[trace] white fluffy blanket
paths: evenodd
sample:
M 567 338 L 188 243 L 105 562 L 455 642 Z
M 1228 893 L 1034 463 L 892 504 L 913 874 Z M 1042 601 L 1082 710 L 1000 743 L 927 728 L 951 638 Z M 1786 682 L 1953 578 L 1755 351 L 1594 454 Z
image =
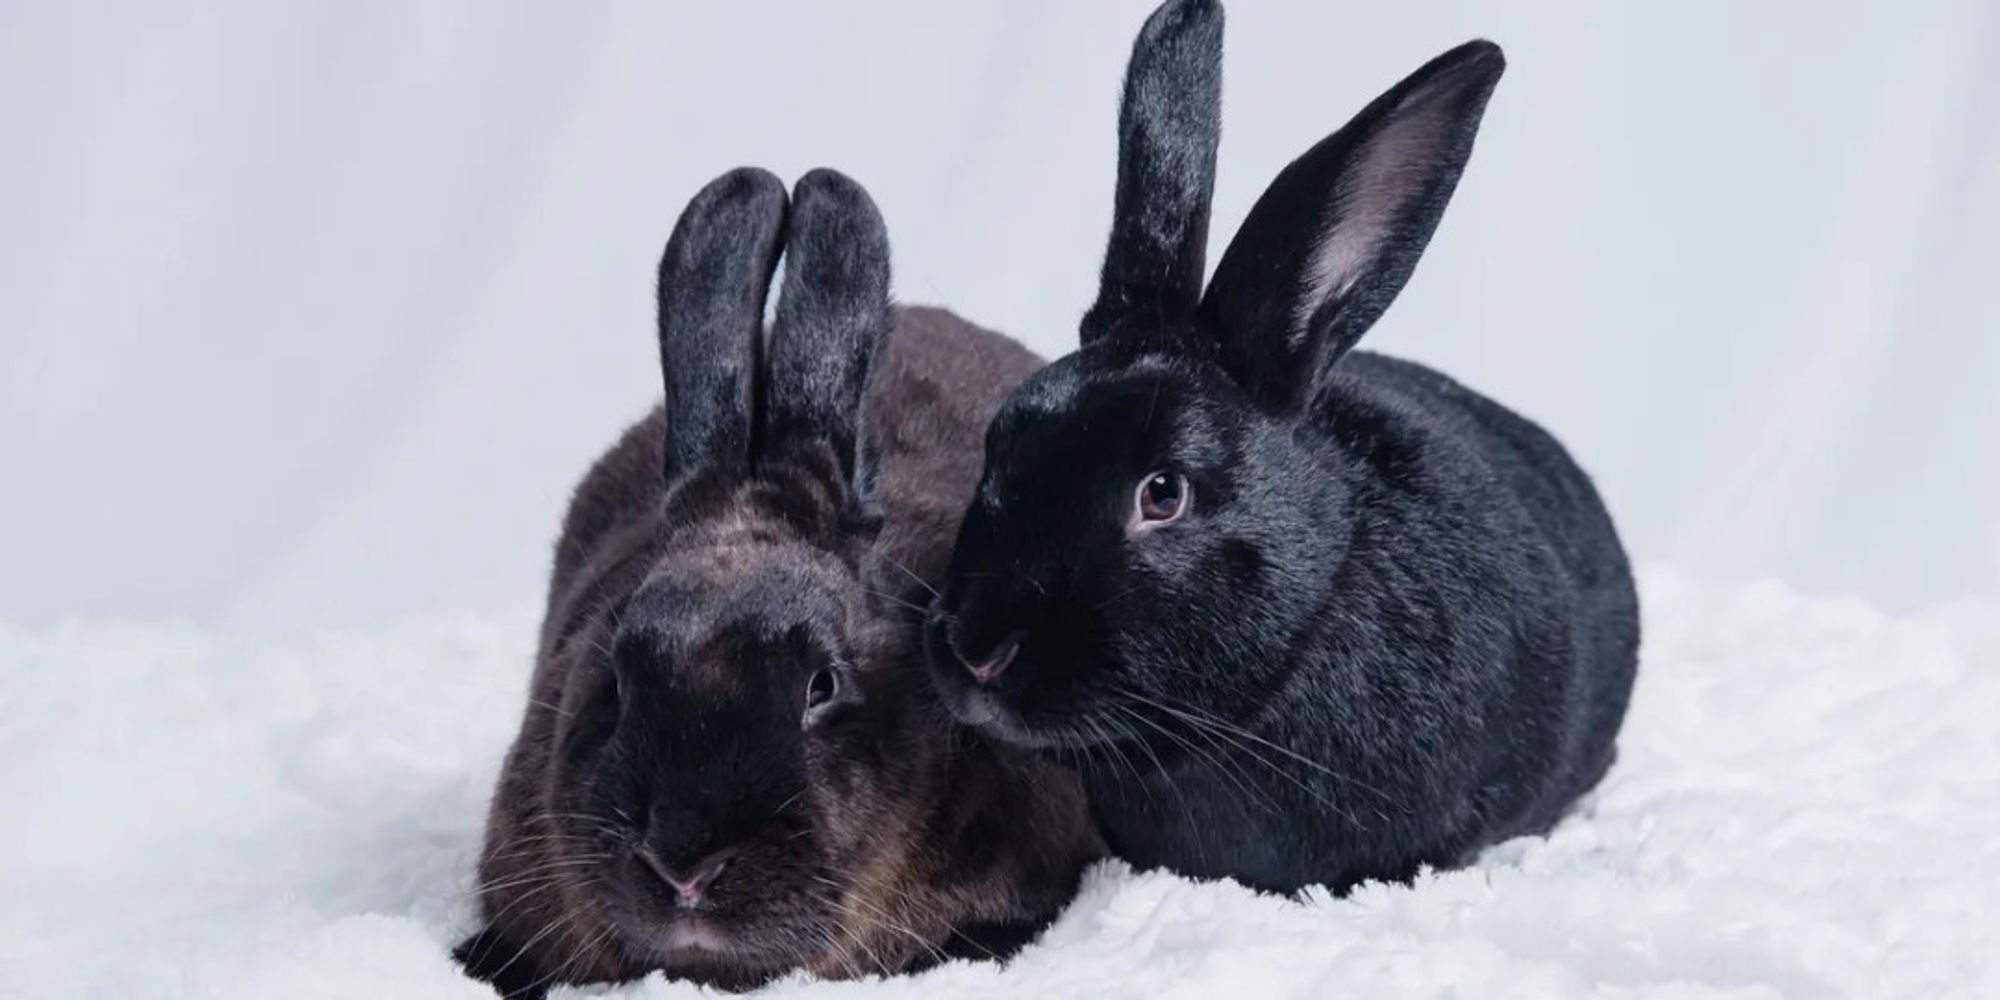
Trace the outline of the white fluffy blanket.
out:
M 963 963 L 884 983 L 780 982 L 770 995 L 1196 997 L 1233 996 L 2000 997 L 2000 611 L 1989 601 L 1897 617 L 1851 603 L 1801 598 L 1778 586 L 1707 589 L 1658 571 L 1645 577 L 1645 661 L 1619 764 L 1596 793 L 1548 838 L 1500 845 L 1469 869 L 1302 903 L 1102 865 L 1051 933 L 1007 967 Z M 0 629 L 0 997 L 491 997 L 456 972 L 445 951 L 471 924 L 468 889 L 486 798 L 520 710 L 533 623 L 524 614 L 499 621 L 433 622 L 287 644 L 247 641 L 185 627 L 94 624 L 34 632 Z M 656 978 L 607 992 L 622 997 L 692 996 L 696 989 Z

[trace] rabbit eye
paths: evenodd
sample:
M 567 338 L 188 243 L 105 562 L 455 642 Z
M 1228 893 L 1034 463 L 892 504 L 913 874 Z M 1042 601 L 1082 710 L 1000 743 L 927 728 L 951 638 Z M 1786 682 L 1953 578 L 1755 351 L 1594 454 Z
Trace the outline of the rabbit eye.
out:
M 1185 477 L 1173 472 L 1164 470 L 1151 473 L 1140 484 L 1136 497 L 1138 520 L 1141 526 L 1172 521 L 1181 515 L 1187 505 L 1189 490 Z
M 815 710 L 830 704 L 840 692 L 841 681 L 837 672 L 829 668 L 822 668 L 815 671 L 809 679 L 806 690 L 806 708 L 809 717 Z

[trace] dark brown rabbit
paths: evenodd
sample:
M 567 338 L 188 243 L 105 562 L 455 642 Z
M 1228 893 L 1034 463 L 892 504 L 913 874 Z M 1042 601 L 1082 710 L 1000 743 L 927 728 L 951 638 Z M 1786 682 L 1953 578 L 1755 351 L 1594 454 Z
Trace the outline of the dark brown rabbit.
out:
M 579 485 L 563 528 L 527 711 L 495 796 L 478 876 L 484 928 L 457 950 L 468 970 L 511 996 L 535 996 L 553 984 L 629 979 L 656 970 L 729 988 L 745 988 L 797 967 L 832 976 L 899 971 L 948 955 L 997 953 L 1028 939 L 1070 898 L 1083 865 L 1102 852 L 1073 774 L 953 726 L 926 680 L 920 647 L 921 615 L 979 471 L 981 434 L 1004 394 L 1039 363 L 1017 344 L 937 310 L 889 307 L 887 236 L 862 188 L 831 170 L 808 173 L 789 199 L 775 176 L 748 168 L 722 176 L 690 202 L 660 267 L 660 338 L 666 405 L 627 431 Z M 787 272 L 768 339 L 761 332 L 764 302 L 782 248 Z

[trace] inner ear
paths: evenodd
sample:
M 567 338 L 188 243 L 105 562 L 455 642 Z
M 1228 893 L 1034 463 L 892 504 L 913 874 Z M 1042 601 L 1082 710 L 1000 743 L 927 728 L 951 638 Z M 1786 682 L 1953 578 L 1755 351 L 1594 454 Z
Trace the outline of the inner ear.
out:
M 1435 229 L 1470 154 L 1485 104 L 1505 67 L 1499 48 L 1476 40 L 1441 55 L 1369 104 L 1347 124 L 1287 166 L 1258 200 L 1219 263 L 1200 308 L 1222 344 L 1224 360 L 1245 387 L 1273 405 L 1294 406 L 1309 396 L 1333 363 L 1355 344 L 1401 290 Z
M 1419 235 L 1413 230 L 1428 214 L 1432 228 L 1456 182 L 1464 160 L 1454 155 L 1461 146 L 1469 146 L 1477 120 L 1466 120 L 1454 78 L 1432 80 L 1402 96 L 1388 111 L 1381 129 L 1357 147 L 1352 161 L 1343 171 L 1318 228 L 1318 239 L 1309 256 L 1304 293 L 1299 297 L 1292 335 L 1302 339 L 1313 327 L 1337 321 L 1334 311 L 1357 306 L 1357 285 L 1396 266 L 1406 274 L 1429 239 L 1428 230 Z

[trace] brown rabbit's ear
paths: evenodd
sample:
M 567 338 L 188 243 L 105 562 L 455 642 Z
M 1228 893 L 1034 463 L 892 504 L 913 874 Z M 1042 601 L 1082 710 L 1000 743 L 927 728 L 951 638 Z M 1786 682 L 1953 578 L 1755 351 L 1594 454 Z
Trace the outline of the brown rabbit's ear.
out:
M 1184 334 L 1200 299 L 1220 125 L 1220 71 L 1224 16 L 1216 0 L 1169 0 L 1149 17 L 1134 44 L 1126 75 L 1119 119 L 1119 155 L 1112 230 L 1105 255 L 1098 298 L 1084 318 L 1080 330 L 1083 347 L 1109 340 L 1144 345 Z
M 889 249 L 885 226 L 875 203 L 858 183 L 834 170 L 818 169 L 803 176 L 794 189 L 785 255 L 785 274 L 772 328 L 766 365 L 762 424 L 758 446 L 763 453 L 824 442 L 838 457 L 852 490 L 864 504 L 872 498 L 873 472 L 861 431 L 864 390 L 874 353 L 891 322 Z
M 701 467 L 746 468 L 751 457 L 755 379 L 765 300 L 782 247 L 788 199 L 782 181 L 765 170 L 745 167 L 726 173 L 698 192 L 681 215 L 660 263 L 658 285 L 660 355 L 665 387 L 665 482 L 670 488 Z
M 1402 289 L 1438 223 L 1470 155 L 1485 106 L 1506 65 L 1500 48 L 1480 39 L 1441 54 L 1368 105 L 1348 123 L 1285 168 L 1260 198 L 1219 262 L 1201 309 L 1222 342 L 1223 358 L 1247 388 L 1275 406 L 1292 406 L 1307 398 L 1333 362 L 1353 346 Z

